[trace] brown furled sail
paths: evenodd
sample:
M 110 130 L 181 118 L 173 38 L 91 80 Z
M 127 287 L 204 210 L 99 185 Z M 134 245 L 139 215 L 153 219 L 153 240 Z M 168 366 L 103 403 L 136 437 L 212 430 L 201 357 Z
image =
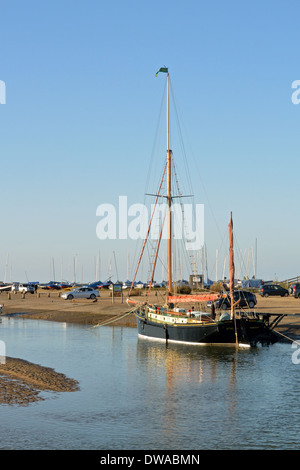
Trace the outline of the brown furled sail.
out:
M 220 296 L 219 294 L 209 293 L 211 294 L 201 294 L 189 295 L 191 294 L 186 295 L 182 295 L 178 294 L 179 295 L 173 295 L 168 297 L 168 301 L 171 303 L 183 303 L 198 302 L 202 302 L 213 301 L 217 300 Z
M 229 230 L 229 270 L 230 288 L 231 310 L 231 319 L 233 320 L 234 324 L 235 335 L 236 341 L 236 345 L 238 345 L 238 341 L 237 328 L 235 315 L 234 310 L 234 276 L 235 272 L 234 261 L 233 238 L 233 228 L 232 211 L 230 215 Z
M 233 317 L 234 307 L 233 308 L 234 300 L 234 263 L 233 242 L 233 228 L 232 213 L 231 211 L 229 226 L 229 272 L 230 288 L 231 308 L 231 317 Z

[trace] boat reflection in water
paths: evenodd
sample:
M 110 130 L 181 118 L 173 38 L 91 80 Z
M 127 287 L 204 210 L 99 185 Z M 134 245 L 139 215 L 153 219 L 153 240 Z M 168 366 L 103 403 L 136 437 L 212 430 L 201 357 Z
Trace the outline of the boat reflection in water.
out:
M 224 346 L 212 347 L 211 346 L 196 348 L 192 345 L 175 344 L 173 343 L 165 344 L 139 337 L 137 348 L 137 362 L 143 365 L 142 369 L 148 375 L 145 379 L 145 391 L 143 399 L 143 407 L 153 407 L 153 397 L 160 397 L 158 402 L 155 401 L 156 413 L 156 418 L 162 420 L 166 433 L 170 434 L 184 422 L 188 425 L 182 418 L 184 414 L 200 416 L 203 421 L 219 420 L 227 416 L 230 418 L 234 415 L 237 401 L 237 374 L 238 364 L 243 368 L 244 359 L 248 363 L 249 357 L 257 354 L 259 350 L 251 352 L 250 356 L 248 351 L 238 350 Z M 229 390 L 224 395 L 224 389 Z M 178 406 L 184 402 L 184 407 Z

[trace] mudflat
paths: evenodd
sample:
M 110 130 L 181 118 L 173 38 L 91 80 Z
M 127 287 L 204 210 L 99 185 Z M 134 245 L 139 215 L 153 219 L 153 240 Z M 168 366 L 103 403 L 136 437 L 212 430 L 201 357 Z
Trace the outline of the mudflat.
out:
M 5 362 L 0 364 L 0 404 L 25 406 L 29 404 L 43 399 L 40 393 L 43 390 L 55 392 L 71 392 L 79 390 L 79 385 L 77 381 L 67 377 L 63 374 L 56 372 L 54 369 L 29 362 L 21 359 L 6 357 Z

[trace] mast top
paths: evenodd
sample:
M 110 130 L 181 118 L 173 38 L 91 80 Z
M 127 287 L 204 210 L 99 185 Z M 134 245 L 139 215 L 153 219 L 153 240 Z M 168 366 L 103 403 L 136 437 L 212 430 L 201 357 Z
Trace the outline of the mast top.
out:
M 155 78 L 157 77 L 158 73 L 163 72 L 163 73 L 167 73 L 168 75 L 168 69 L 165 65 L 164 67 L 161 67 L 157 72 L 155 76 Z

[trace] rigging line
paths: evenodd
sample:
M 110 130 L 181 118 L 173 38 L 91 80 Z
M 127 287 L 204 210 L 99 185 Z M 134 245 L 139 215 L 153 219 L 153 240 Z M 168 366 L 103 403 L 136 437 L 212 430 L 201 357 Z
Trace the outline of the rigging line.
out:
M 189 169 L 189 167 L 187 158 L 183 139 L 180 123 L 179 115 L 177 109 L 175 97 L 172 85 L 172 83 L 170 87 L 171 89 L 171 94 L 173 99 L 173 103 L 174 107 L 177 126 L 178 130 L 179 140 L 182 152 L 184 164 L 185 164 L 185 168 L 189 187 L 193 189 L 192 181 Z
M 104 326 L 114 322 L 123 318 L 133 313 L 137 309 L 135 308 L 129 311 L 124 314 L 118 315 L 118 316 L 110 320 L 107 320 L 100 323 L 87 328 L 88 329 L 92 329 L 100 326 Z
M 158 148 L 158 134 L 161 134 L 162 130 L 162 125 L 163 109 L 165 101 L 166 89 L 166 82 L 165 84 L 164 91 L 162 97 L 161 103 L 156 130 L 154 139 L 153 144 L 150 161 L 149 163 L 147 175 L 146 180 L 146 192 L 148 192 L 147 189 L 150 182 L 150 175 L 152 171 L 152 167 L 154 166 L 154 156 L 156 152 L 155 149 L 156 145 Z
M 281 333 L 277 330 L 274 329 L 273 331 L 274 331 L 278 334 L 282 336 L 296 344 L 300 345 L 300 343 L 298 341 L 294 340 L 287 336 L 282 333 Z
M 167 270 L 167 266 L 159 254 L 158 253 L 157 257 L 162 266 L 165 270 L 166 272 Z M 154 247 L 151 241 L 152 240 L 148 240 L 150 245 L 153 250 L 154 248 Z M 148 255 L 150 259 L 149 251 L 148 254 Z M 149 263 L 151 264 L 150 260 Z
M 158 254 L 158 252 L 161 240 L 164 224 L 165 218 L 165 216 L 162 224 L 159 238 L 157 246 L 155 259 L 153 264 L 153 268 L 151 278 L 149 285 L 149 288 L 147 298 L 148 300 L 150 293 L 150 291 L 152 284 L 154 276 L 156 265 Z M 166 214 L 165 215 L 166 217 Z
M 149 262 L 150 266 L 151 264 L 151 257 L 149 251 L 149 244 L 152 251 L 153 251 L 155 247 L 154 244 L 150 238 L 149 237 L 147 246 Z M 165 270 L 167 270 L 167 266 L 163 260 L 158 253 L 158 259 L 160 262 L 162 266 Z M 164 207 L 165 208 L 165 212 L 163 216 L 163 220 L 165 219 L 167 212 L 166 208 Z M 156 239 L 155 239 L 156 241 L 158 240 Z M 159 198 L 159 193 L 158 196 Z M 153 215 L 154 217 L 154 214 Z
M 187 140 L 189 144 L 190 148 L 190 151 L 194 161 L 195 167 L 198 173 L 200 182 L 201 184 L 207 200 L 210 210 L 216 226 L 219 233 L 220 238 L 222 239 L 222 235 L 218 224 L 214 213 L 210 202 L 206 188 L 203 181 L 201 177 L 201 173 L 199 167 L 198 168 L 198 163 L 196 159 L 190 143 L 187 131 L 183 122 L 183 128 L 184 126 L 186 137 L 187 135 Z
M 191 272 L 194 274 L 198 273 L 197 272 L 197 265 L 195 256 L 187 254 L 186 246 L 184 244 L 183 240 L 181 241 L 183 257 L 183 261 L 185 265 L 186 270 L 187 270 L 189 275 Z
M 160 256 L 160 254 L 158 252 L 157 258 L 163 268 L 164 268 L 165 272 L 167 272 L 167 265 L 163 259 L 163 257 L 165 254 L 164 252 L 162 256 Z M 149 262 L 150 266 L 151 264 L 151 257 L 149 251 L 149 244 L 152 251 L 153 251 L 155 247 L 150 238 L 149 237 L 147 246 Z M 166 214 L 166 212 L 164 216 L 165 218 Z
M 188 229 L 185 216 L 182 202 L 180 197 L 179 196 L 179 201 L 183 220 L 183 224 L 185 229 L 185 234 L 187 238 L 191 238 L 189 236 Z M 175 167 L 175 164 L 172 160 L 173 170 L 175 178 L 177 193 L 181 197 L 180 187 L 179 189 L 179 183 Z M 189 254 L 190 261 L 190 265 L 193 269 L 195 273 L 196 266 L 195 255 L 192 253 Z M 187 256 L 186 250 L 184 250 L 184 254 Z M 187 257 L 186 260 L 188 259 Z
M 165 166 L 162 179 L 160 184 L 158 193 L 156 198 L 155 203 L 149 223 L 147 232 L 143 245 L 139 260 L 132 283 L 129 294 L 131 293 L 135 280 L 139 267 L 143 254 L 145 246 L 147 242 L 150 231 L 152 220 L 157 202 L 158 201 L 159 193 L 161 189 L 161 188 L 167 167 L 167 163 L 166 162 Z
M 227 230 L 224 230 L 222 239 L 218 249 L 219 258 L 221 254 L 222 256 L 222 252 L 224 253 L 225 251 L 225 255 L 223 256 L 227 256 L 228 248 L 229 247 L 225 247 L 225 242 L 228 237 L 228 235 Z M 216 268 L 216 262 L 215 260 L 214 264 L 215 270 Z
M 178 248 L 179 250 L 179 244 L 181 247 L 181 251 L 183 259 L 187 268 L 191 269 L 194 274 L 196 273 L 196 265 L 195 254 L 186 248 L 185 241 L 183 237 L 181 239 L 177 240 L 176 240 Z
M 236 236 L 234 236 L 234 242 L 237 247 L 236 250 L 238 253 L 239 259 L 238 257 L 239 268 L 241 275 L 240 277 L 244 276 L 247 274 L 246 270 L 245 259 L 244 261 L 245 255 L 242 254 L 242 251 L 239 246 Z M 241 273 L 245 272 L 244 273 L 244 274 Z
M 165 163 L 165 165 L 162 171 L 159 181 L 161 181 L 161 183 L 160 183 L 155 196 L 156 196 L 156 201 L 154 204 L 155 207 L 157 200 L 158 195 L 159 197 L 161 190 L 162 192 L 163 184 L 165 183 L 164 179 L 166 171 L 167 163 Z M 137 256 L 137 253 L 139 248 L 139 244 L 137 243 L 136 242 L 135 247 L 134 262 L 134 266 L 138 265 L 137 264 L 136 260 Z M 144 195 L 144 204 L 145 206 L 146 193 Z M 149 251 L 148 250 L 148 255 L 149 255 Z M 148 249 L 148 247 L 146 248 Z M 141 252 L 141 249 L 140 250 Z
M 153 264 L 153 251 L 158 249 L 157 248 L 157 244 L 158 244 L 157 238 L 153 238 L 156 242 L 156 248 L 154 242 L 153 244 L 150 238 L 148 243 L 147 248 L 149 267 L 148 274 L 150 277 L 150 269 Z M 160 193 L 163 192 L 163 186 L 165 182 L 165 177 L 167 166 L 167 162 L 161 179 L 162 181 L 159 189 L 156 195 L 157 198 L 162 197 Z M 156 219 L 156 225 L 157 229 L 159 229 L 159 213 Z M 153 213 L 153 217 L 157 214 L 156 210 L 157 206 L 155 206 L 154 209 Z M 149 248 L 149 244 L 151 248 L 151 254 Z M 153 222 L 152 225 L 153 227 Z
M 173 99 L 175 111 L 175 114 L 177 119 L 177 123 L 179 131 L 180 141 L 185 164 L 186 168 L 186 172 L 189 182 L 191 189 L 192 187 L 192 183 L 190 175 L 189 168 L 187 161 L 186 153 L 183 141 L 179 118 L 176 105 L 176 101 L 173 92 L 173 88 L 171 88 Z M 203 182 L 200 176 L 200 181 L 202 185 L 206 198 L 208 202 L 209 208 L 212 215 L 220 237 L 222 239 L 221 231 L 220 230 L 215 217 L 207 192 Z M 198 166 L 197 162 L 193 153 L 192 151 L 192 155 L 194 160 L 196 164 L 196 168 L 198 172 L 201 176 Z M 216 268 L 216 261 L 215 263 L 215 270 Z M 186 134 L 187 136 L 187 131 Z M 223 240 L 222 243 L 223 245 Z
M 180 252 L 182 256 L 181 268 L 182 266 L 182 271 L 185 269 L 189 274 L 192 269 L 192 271 L 195 275 L 196 273 L 196 263 L 191 260 L 187 254 L 187 251 L 185 246 L 184 245 L 184 241 L 180 239 L 176 245 L 179 253 Z
M 237 249 L 236 249 L 238 256 L 238 262 L 239 276 L 236 276 L 240 278 L 245 275 L 246 269 L 245 271 L 244 257 L 242 253 L 242 251 L 239 247 L 237 242 L 235 239 L 235 244 L 237 245 Z

